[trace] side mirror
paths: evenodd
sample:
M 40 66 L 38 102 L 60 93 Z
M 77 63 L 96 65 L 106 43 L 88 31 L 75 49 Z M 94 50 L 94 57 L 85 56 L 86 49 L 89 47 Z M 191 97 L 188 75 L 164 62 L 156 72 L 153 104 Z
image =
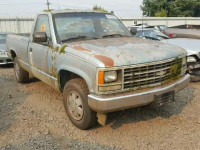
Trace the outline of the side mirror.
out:
M 37 32 L 33 34 L 33 41 L 38 43 L 43 42 L 47 42 L 47 34 L 44 32 Z
M 137 28 L 131 28 L 130 31 L 132 35 L 136 35 L 137 33 Z

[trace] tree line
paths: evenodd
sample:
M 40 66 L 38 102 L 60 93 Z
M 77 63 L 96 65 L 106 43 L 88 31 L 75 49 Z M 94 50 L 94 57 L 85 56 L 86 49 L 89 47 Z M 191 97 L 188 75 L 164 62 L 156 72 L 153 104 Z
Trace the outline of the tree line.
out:
M 141 7 L 144 16 L 157 17 L 200 17 L 200 0 L 143 0 L 143 3 Z

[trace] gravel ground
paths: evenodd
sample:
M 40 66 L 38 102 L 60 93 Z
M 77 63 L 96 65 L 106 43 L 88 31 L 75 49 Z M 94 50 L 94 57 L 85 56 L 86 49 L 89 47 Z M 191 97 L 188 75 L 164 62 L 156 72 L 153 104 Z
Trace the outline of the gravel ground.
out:
M 147 106 L 108 114 L 108 125 L 104 127 L 99 125 L 90 130 L 84 131 L 78 129 L 71 124 L 65 112 L 62 102 L 62 94 L 56 91 L 42 82 L 32 77 L 28 84 L 18 84 L 15 80 L 12 66 L 4 66 L 0 68 L 0 123 L 0 149 L 16 150 L 51 149 L 65 150 L 68 149 L 103 149 L 107 150 L 114 149 L 164 149 L 200 149 L 200 103 L 199 99 L 200 83 L 191 83 L 189 87 L 179 92 L 176 96 L 176 101 L 161 107 L 155 108 Z

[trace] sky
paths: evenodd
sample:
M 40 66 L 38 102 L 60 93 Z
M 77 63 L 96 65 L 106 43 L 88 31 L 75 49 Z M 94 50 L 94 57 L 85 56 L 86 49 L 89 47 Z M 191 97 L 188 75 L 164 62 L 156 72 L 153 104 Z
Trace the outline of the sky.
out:
M 142 4 L 142 0 L 49 0 L 50 4 L 50 9 L 92 9 L 94 5 L 97 5 L 102 7 L 109 11 L 114 11 L 115 15 L 116 15 L 121 18 L 141 17 L 142 16 L 142 12 L 140 9 L 140 5 Z M 45 10 L 43 9 L 47 9 L 47 5 L 46 4 L 47 0 L 0 0 L 0 16 L 9 16 L 13 17 L 18 16 L 34 16 L 39 12 Z

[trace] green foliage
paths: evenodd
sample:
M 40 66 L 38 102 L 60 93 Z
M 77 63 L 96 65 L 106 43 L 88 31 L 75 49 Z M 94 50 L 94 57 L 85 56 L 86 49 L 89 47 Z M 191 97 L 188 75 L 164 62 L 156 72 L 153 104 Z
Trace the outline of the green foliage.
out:
M 110 12 L 108 11 L 105 9 L 97 5 L 96 4 L 93 8 L 93 10 L 101 11 L 102 12 L 109 13 Z M 111 11 L 110 13 L 114 13 L 114 11 Z
M 63 45 L 60 49 L 59 55 L 60 54 L 64 54 L 65 52 L 65 48 L 69 46 L 66 45 Z
M 167 17 L 167 11 L 163 9 L 161 9 L 161 11 L 155 13 L 155 17 Z
M 48 10 L 44 10 L 44 12 L 50 12 L 54 10 L 55 9 L 46 9 Z
M 141 6 L 142 12 L 143 10 L 143 15 L 148 16 L 155 17 L 153 16 L 160 17 L 200 17 L 200 1 L 198 0 L 143 0 L 143 5 Z
M 93 8 L 93 10 L 95 10 L 108 13 L 108 11 L 103 8 L 99 6 L 95 5 Z

